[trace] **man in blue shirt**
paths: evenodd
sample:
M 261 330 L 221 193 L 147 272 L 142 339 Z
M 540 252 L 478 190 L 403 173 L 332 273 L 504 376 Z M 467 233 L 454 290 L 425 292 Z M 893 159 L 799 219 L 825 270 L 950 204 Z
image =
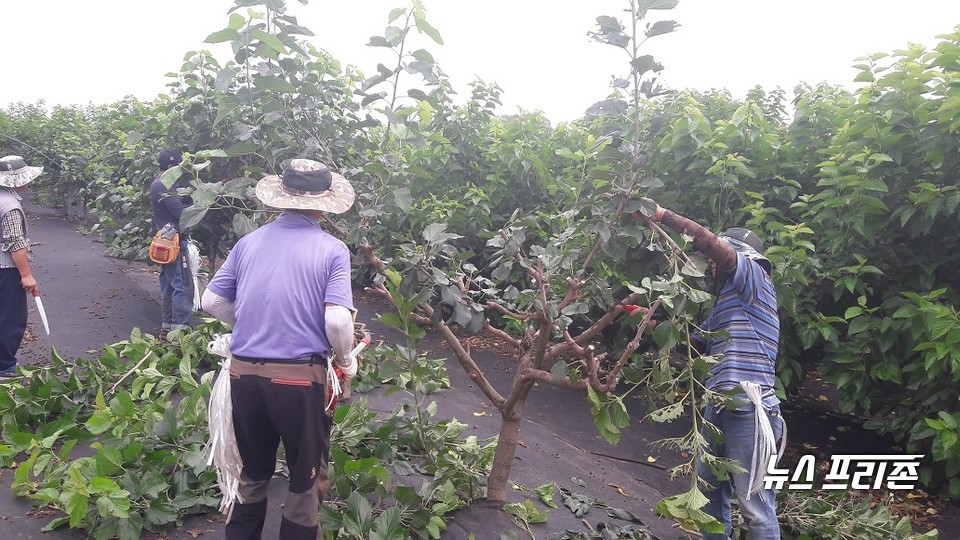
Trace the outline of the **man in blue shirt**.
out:
M 160 172 L 155 178 L 150 187 L 150 200 L 153 213 L 154 232 L 159 231 L 169 224 L 180 233 L 180 252 L 176 260 L 160 266 L 161 318 L 161 333 L 188 328 L 193 309 L 194 296 L 192 276 L 188 264 L 187 254 L 188 238 L 185 232 L 180 232 L 180 220 L 183 210 L 192 203 L 188 198 L 179 196 L 176 183 L 168 189 L 160 180 L 164 172 L 182 162 L 182 155 L 178 150 L 164 149 L 158 155 L 158 164 Z
M 769 457 L 785 430 L 778 399 L 774 393 L 776 360 L 779 340 L 779 323 L 777 299 L 771 277 L 772 265 L 762 254 L 763 243 L 755 233 L 743 228 L 730 229 L 718 236 L 686 217 L 657 206 L 649 219 L 693 238 L 693 247 L 708 257 L 710 269 L 714 279 L 717 299 L 702 327 L 705 337 L 695 337 L 698 350 L 718 360 L 709 372 L 705 387 L 716 392 L 736 394 L 745 404 L 735 408 L 708 404 L 704 417 L 724 435 L 723 442 L 710 447 L 711 454 L 738 461 L 748 472 L 733 475 L 733 480 L 719 480 L 711 469 L 702 462 L 697 463 L 700 476 L 713 488 L 707 492 L 709 501 L 703 510 L 726 525 L 726 534 L 703 534 L 706 540 L 726 540 L 732 532 L 730 512 L 732 494 L 736 494 L 742 514 L 748 526 L 748 537 L 752 540 L 775 540 L 780 538 L 774 490 L 763 489 L 762 481 Z M 704 433 L 710 439 L 710 429 Z

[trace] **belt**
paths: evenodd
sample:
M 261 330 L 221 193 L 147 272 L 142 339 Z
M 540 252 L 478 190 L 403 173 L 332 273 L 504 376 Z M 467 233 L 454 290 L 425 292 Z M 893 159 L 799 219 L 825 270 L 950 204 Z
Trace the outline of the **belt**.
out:
M 239 360 L 230 364 L 230 377 L 257 376 L 270 379 L 276 382 L 284 382 L 288 383 L 295 382 L 316 383 L 322 385 L 326 385 L 326 369 L 325 362 L 301 362 L 269 360 L 265 361 L 251 361 L 246 357 L 240 357 L 234 356 L 234 360 Z
M 249 357 L 234 354 L 233 358 L 242 362 L 261 364 L 281 364 L 285 365 L 298 364 L 319 364 L 326 366 L 327 354 L 314 353 L 314 354 L 293 359 L 279 359 L 271 358 Z

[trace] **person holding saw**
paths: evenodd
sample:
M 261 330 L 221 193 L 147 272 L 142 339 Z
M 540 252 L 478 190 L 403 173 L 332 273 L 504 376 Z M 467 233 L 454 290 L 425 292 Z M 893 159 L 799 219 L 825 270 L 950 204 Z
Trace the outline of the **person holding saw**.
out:
M 762 239 L 746 228 L 731 228 L 717 235 L 690 219 L 661 207 L 651 200 L 644 198 L 642 208 L 634 217 L 661 223 L 678 232 L 693 237 L 693 247 L 707 257 L 717 299 L 701 327 L 704 335 L 694 336 L 696 350 L 717 359 L 707 375 L 706 387 L 710 390 L 734 396 L 733 405 L 707 404 L 704 417 L 723 434 L 723 442 L 714 442 L 709 451 L 713 455 L 738 461 L 747 471 L 722 480 L 698 458 L 698 474 L 708 485 L 707 497 L 709 501 L 703 510 L 726 526 L 726 534 L 704 533 L 706 540 L 729 539 L 732 533 L 731 502 L 733 496 L 737 496 L 740 511 L 748 526 L 748 537 L 752 540 L 775 540 L 780 538 L 775 491 L 763 487 L 763 477 L 772 455 L 782 455 L 786 429 L 778 398 L 774 392 L 780 328 L 777 297 L 771 277 L 772 265 L 764 255 Z M 704 435 L 711 441 L 713 430 L 705 430 Z

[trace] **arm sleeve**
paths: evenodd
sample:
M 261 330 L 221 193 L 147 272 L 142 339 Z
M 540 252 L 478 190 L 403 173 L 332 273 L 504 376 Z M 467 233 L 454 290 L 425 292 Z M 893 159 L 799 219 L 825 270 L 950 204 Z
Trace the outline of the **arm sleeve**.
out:
M 2 217 L 2 234 L 2 240 L 0 240 L 0 250 L 10 252 L 14 252 L 29 247 L 25 236 L 24 215 L 19 209 L 13 209 Z
M 354 346 L 354 334 L 353 319 L 351 310 L 341 305 L 327 304 L 325 310 L 325 333 L 336 355 L 336 363 L 342 370 L 346 378 L 351 379 L 356 375 L 358 366 L 357 359 L 349 355 Z
M 738 262 L 736 270 L 733 274 L 731 281 L 733 286 L 738 293 L 742 301 L 747 305 L 752 305 L 758 299 L 758 291 L 763 287 L 763 283 L 766 273 L 758 264 L 750 260 L 743 254 L 737 253 Z
M 219 295 L 208 288 L 204 290 L 201 300 L 201 308 L 212 316 L 221 321 L 232 326 L 236 324 L 235 306 L 235 302 Z
M 720 270 L 729 273 L 735 270 L 738 261 L 736 253 L 729 245 L 707 229 L 688 218 L 667 210 L 662 217 L 661 221 L 675 231 L 692 236 L 694 248 L 713 260 Z
M 231 301 L 236 301 L 236 296 L 237 280 L 235 272 L 237 253 L 241 248 L 239 242 L 229 254 L 214 276 L 207 285 L 207 291 L 211 291 L 219 296 Z
M 327 271 L 327 280 L 324 292 L 324 302 L 330 304 L 336 304 L 352 310 L 354 307 L 352 293 L 350 253 L 346 245 L 340 243 L 333 251 Z

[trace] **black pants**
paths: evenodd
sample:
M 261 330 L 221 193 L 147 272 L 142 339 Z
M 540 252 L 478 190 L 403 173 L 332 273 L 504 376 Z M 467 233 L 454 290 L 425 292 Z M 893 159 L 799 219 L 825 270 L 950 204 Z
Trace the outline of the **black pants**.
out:
M 28 316 L 27 307 L 27 296 L 22 286 L 19 271 L 15 268 L 1 268 L 0 273 L 0 371 L 6 370 L 15 366 L 17 362 L 16 355 L 20 345 L 26 329 Z
M 327 466 L 329 455 L 329 438 L 333 420 L 324 412 L 324 389 L 322 376 L 311 377 L 297 376 L 285 377 L 231 374 L 231 383 L 234 427 L 243 467 L 240 493 L 244 502 L 235 506 L 224 537 L 228 540 L 260 540 L 267 510 L 267 487 L 275 472 L 279 442 L 283 442 L 290 478 L 289 492 L 284 504 L 279 537 L 284 540 L 317 539 L 319 531 L 319 508 L 329 485 Z M 277 366 L 269 364 L 264 369 Z

